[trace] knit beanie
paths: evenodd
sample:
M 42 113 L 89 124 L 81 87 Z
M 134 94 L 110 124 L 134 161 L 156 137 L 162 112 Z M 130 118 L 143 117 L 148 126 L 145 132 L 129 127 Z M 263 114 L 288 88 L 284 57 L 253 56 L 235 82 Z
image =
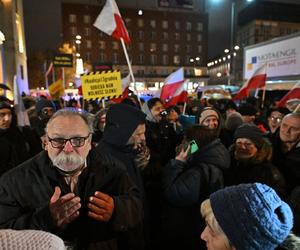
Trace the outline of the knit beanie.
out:
M 255 125 L 253 124 L 245 123 L 238 127 L 235 132 L 234 137 L 235 140 L 239 138 L 245 138 L 249 139 L 255 144 L 257 148 L 261 148 L 263 146 L 264 140 L 262 131 Z
M 239 107 L 238 112 L 243 116 L 255 116 L 257 112 L 257 109 L 253 106 L 251 104 L 245 103 L 243 105 L 242 103 Z
M 219 113 L 214 109 L 209 107 L 204 108 L 200 113 L 199 116 L 199 124 L 201 125 L 206 119 L 210 117 L 214 117 L 218 119 L 219 121 L 220 119 Z
M 227 117 L 225 123 L 225 128 L 230 131 L 234 132 L 239 126 L 243 124 L 243 120 L 241 114 L 237 112 L 232 112 L 234 113 L 230 113 Z
M 45 99 L 41 98 L 43 99 L 38 100 L 36 104 L 36 112 L 39 114 L 43 109 L 44 108 L 48 107 L 53 108 L 53 111 L 55 111 L 55 106 L 53 102 L 49 100 Z
M 293 226 L 293 215 L 289 206 L 281 200 L 274 190 L 266 185 L 258 183 L 252 184 L 244 184 L 228 187 L 211 194 L 210 199 L 213 212 L 217 221 L 225 234 L 234 247 L 239 250 L 273 250 L 281 243 L 285 240 Z

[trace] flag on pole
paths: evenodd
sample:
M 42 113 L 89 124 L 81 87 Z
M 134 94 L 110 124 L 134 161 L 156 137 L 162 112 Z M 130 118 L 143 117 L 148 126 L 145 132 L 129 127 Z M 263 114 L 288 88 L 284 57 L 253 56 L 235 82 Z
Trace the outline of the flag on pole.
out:
M 48 89 L 49 93 L 52 97 L 54 99 L 59 99 L 59 97 L 64 95 L 64 89 L 62 81 L 62 79 L 57 80 L 59 81 L 54 82 L 50 85 Z
M 164 104 L 164 107 L 167 108 L 171 106 L 175 105 L 180 102 L 184 102 L 183 103 L 187 102 L 188 96 L 188 92 L 186 90 L 186 84 L 188 81 L 187 79 L 186 81 L 182 83 L 180 87 L 178 88 L 174 94 L 174 95 L 169 101 Z
M 129 91 L 130 81 L 131 83 L 130 79 L 130 75 L 129 73 L 126 77 L 121 79 L 122 87 L 122 97 L 118 98 L 111 99 L 111 101 L 116 102 L 114 103 L 119 103 L 123 101 L 123 100 L 129 96 Z
M 15 111 L 17 118 L 17 122 L 18 126 L 30 126 L 30 123 L 28 115 L 24 105 L 22 97 L 19 91 L 19 87 L 17 77 L 15 74 L 14 79 L 14 103 Z
M 119 40 L 123 39 L 126 44 L 130 43 L 130 38 L 127 30 L 123 21 L 117 5 L 115 1 L 116 0 L 106 0 L 106 2 L 102 10 L 96 20 L 94 24 L 94 26 L 103 32 Z
M 268 65 L 264 64 L 256 70 L 253 75 L 242 87 L 237 94 L 237 95 L 232 99 L 237 100 L 243 99 L 248 97 L 251 89 L 263 88 L 266 84 L 266 79 L 267 75 L 266 72 L 267 66 Z
M 165 84 L 164 85 L 161 89 L 160 99 L 163 100 L 167 100 L 173 97 L 176 91 L 181 87 L 184 82 L 184 71 L 183 67 L 182 67 L 168 76 L 165 80 Z
M 300 99 L 300 80 L 282 99 L 278 102 L 277 106 L 280 107 L 285 107 L 286 102 L 291 99 L 296 99 L 294 98 Z

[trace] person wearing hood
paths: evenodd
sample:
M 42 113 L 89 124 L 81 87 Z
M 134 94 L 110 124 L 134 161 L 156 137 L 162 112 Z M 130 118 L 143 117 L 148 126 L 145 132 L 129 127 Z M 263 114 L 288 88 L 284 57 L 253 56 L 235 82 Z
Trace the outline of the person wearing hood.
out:
M 122 163 L 126 169 L 130 177 L 138 188 L 145 202 L 143 181 L 141 176 L 138 159 L 140 160 L 139 156 L 144 155 L 145 157 L 144 162 L 149 158 L 149 152 L 147 149 L 145 142 L 145 119 L 146 115 L 138 109 L 130 105 L 124 104 L 115 104 L 110 107 L 106 115 L 106 124 L 104 129 L 103 136 L 96 148 L 97 151 L 110 155 Z M 124 237 L 125 241 L 122 241 L 122 245 L 128 245 L 128 249 L 144 249 L 143 234 L 143 226 L 139 225 Z M 125 246 L 123 249 L 127 249 Z
M 230 164 L 230 156 L 228 151 L 221 142 L 215 130 L 202 125 L 196 125 L 187 129 L 186 134 L 185 143 L 180 146 L 176 158 L 171 160 L 166 167 L 163 173 L 163 190 L 165 199 L 167 203 L 165 207 L 163 226 L 163 235 L 165 243 L 165 249 L 187 249 L 191 250 L 202 249 L 199 237 L 201 230 L 204 225 L 201 221 L 199 213 L 199 205 L 213 192 L 224 187 L 223 171 L 229 168 Z
M 0 175 L 9 170 L 15 167 L 36 154 L 41 151 L 40 143 L 37 138 L 29 127 L 18 127 L 15 113 L 13 108 L 9 101 L 6 97 L 2 96 L 0 98 L 0 150 L 1 154 L 0 163 Z

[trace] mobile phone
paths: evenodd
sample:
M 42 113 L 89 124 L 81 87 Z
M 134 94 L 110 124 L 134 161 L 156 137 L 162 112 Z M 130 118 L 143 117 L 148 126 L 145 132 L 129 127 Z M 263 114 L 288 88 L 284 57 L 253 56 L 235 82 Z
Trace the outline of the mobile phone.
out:
M 195 140 L 191 140 L 193 141 L 190 141 L 190 147 L 191 145 L 190 153 L 192 154 L 196 152 L 197 150 L 198 152 L 198 148 L 199 149 L 197 144 Z

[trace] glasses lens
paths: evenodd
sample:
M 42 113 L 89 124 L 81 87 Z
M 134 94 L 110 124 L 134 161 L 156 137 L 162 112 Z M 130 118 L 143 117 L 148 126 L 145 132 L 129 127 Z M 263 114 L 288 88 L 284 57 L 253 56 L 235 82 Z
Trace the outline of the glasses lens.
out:
M 84 142 L 85 142 L 85 138 L 83 137 L 78 137 L 74 138 L 71 138 L 70 141 L 73 147 L 79 147 L 83 146 Z
M 52 146 L 57 148 L 62 147 L 64 146 L 65 142 L 65 140 L 60 138 L 54 138 L 56 139 L 52 139 L 51 142 Z

